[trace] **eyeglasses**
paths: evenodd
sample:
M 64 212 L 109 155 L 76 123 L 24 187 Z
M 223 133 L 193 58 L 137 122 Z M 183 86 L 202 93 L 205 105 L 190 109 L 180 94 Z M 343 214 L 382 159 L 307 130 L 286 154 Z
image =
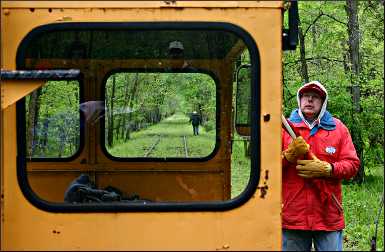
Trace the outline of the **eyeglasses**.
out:
M 301 97 L 308 99 L 317 99 L 321 100 L 321 96 L 319 94 L 313 93 L 304 93 Z

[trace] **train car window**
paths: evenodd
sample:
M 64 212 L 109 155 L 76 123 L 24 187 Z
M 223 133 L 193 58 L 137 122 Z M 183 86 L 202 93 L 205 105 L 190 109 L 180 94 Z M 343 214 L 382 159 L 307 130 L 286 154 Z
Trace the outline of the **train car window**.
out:
M 105 89 L 105 102 L 106 106 L 105 121 L 105 146 L 109 154 L 115 157 L 127 158 L 132 157 L 167 158 L 171 157 L 190 158 L 199 158 L 206 157 L 213 152 L 216 141 L 216 83 L 209 75 L 200 73 L 117 73 L 108 77 Z
M 260 151 L 259 108 L 260 70 L 258 49 L 250 34 L 240 27 L 226 23 L 204 22 L 152 22 L 144 23 L 100 22 L 76 23 L 70 22 L 44 25 L 33 29 L 22 41 L 18 48 L 16 64 L 18 70 L 54 70 L 77 69 L 80 73 L 77 79 L 48 79 L 43 87 L 17 103 L 18 175 L 21 188 L 26 198 L 39 208 L 55 212 L 136 211 L 212 211 L 232 209 L 246 202 L 254 194 L 259 182 Z M 238 120 L 242 124 L 252 121 L 251 134 L 248 140 L 249 155 L 245 155 L 242 134 L 234 129 L 234 103 L 237 99 L 240 103 Z M 242 80 L 241 95 L 236 98 L 234 79 L 240 55 L 244 56 L 250 65 L 249 71 L 238 73 Z
M 251 132 L 250 128 L 251 124 L 251 92 L 250 88 L 251 74 L 250 64 L 244 64 L 237 68 L 236 77 L 236 102 L 235 109 L 236 107 L 235 120 L 235 127 L 238 134 L 242 136 L 250 136 Z
M 80 144 L 80 128 L 79 97 L 80 91 L 78 81 L 73 80 L 69 81 L 48 81 L 45 85 L 26 97 L 25 103 L 26 155 L 27 159 L 62 158 L 69 158 L 78 152 Z

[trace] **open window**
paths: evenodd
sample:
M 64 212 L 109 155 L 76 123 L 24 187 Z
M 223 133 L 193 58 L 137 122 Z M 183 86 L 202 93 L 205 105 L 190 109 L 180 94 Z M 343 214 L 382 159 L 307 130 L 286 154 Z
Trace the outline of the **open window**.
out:
M 163 159 L 176 158 L 208 158 L 214 152 L 216 143 L 216 105 L 217 99 L 216 94 L 217 90 L 215 80 L 208 74 L 196 72 L 192 73 L 148 72 L 126 72 L 112 73 L 107 79 L 104 91 L 106 108 L 104 119 L 105 130 L 104 145 L 107 154 L 119 159 L 132 158 L 159 158 Z
M 78 80 L 57 80 L 55 81 L 47 81 L 45 85 L 33 92 L 25 98 L 26 146 L 26 158 L 30 160 L 32 159 L 49 160 L 68 160 L 75 156 L 80 150 L 81 137 L 80 103 L 80 86 Z
M 249 34 L 239 27 L 224 23 L 166 23 L 69 23 L 45 25 L 32 30 L 24 39 L 18 49 L 17 68 L 31 70 L 80 69 L 81 77 L 77 80 L 48 80 L 45 86 L 18 103 L 18 125 L 19 156 L 18 172 L 22 189 L 27 198 L 40 208 L 50 211 L 158 211 L 223 210 L 235 207 L 247 201 L 255 191 L 259 177 L 259 60 L 257 47 Z M 250 137 L 252 154 L 250 158 L 240 155 L 239 147 L 231 145 L 233 130 L 232 110 L 233 100 L 237 100 L 237 130 L 240 135 L 247 134 L 240 128 L 248 127 L 247 133 Z M 248 53 L 251 68 L 236 68 L 236 61 L 241 53 Z M 238 78 L 237 92 L 233 92 L 233 76 L 236 71 Z

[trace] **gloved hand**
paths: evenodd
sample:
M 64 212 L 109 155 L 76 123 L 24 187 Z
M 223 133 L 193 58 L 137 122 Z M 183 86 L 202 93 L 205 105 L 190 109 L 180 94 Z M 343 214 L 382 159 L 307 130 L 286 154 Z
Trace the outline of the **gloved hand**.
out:
M 300 136 L 296 138 L 289 144 L 287 149 L 283 151 L 283 155 L 289 162 L 294 163 L 295 163 L 298 157 L 307 153 L 308 152 L 310 147 L 303 138 L 304 137 Z
M 298 159 L 296 168 L 300 177 L 307 178 L 328 177 L 332 176 L 332 166 L 329 162 L 319 160 L 313 153 L 312 155 L 313 160 L 299 160 Z

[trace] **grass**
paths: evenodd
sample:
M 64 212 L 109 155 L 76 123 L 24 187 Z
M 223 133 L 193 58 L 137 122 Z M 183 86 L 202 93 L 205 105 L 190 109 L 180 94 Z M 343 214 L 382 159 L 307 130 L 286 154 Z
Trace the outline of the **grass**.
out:
M 242 192 L 243 192 L 246 187 L 250 177 L 250 168 L 251 170 L 250 158 L 245 156 L 245 151 L 244 142 L 237 134 L 234 138 L 232 149 L 231 166 L 231 198 L 235 198 L 237 196 Z
M 352 183 L 343 185 L 343 202 L 345 217 L 345 221 L 346 227 L 344 231 L 344 250 L 353 251 L 366 251 L 370 250 L 371 239 L 375 232 L 375 220 L 377 217 L 384 186 L 384 182 L 383 165 L 374 167 L 374 172 L 370 175 L 366 177 L 364 183 L 360 185 Z M 377 238 L 377 251 L 384 251 L 384 209 L 382 209 L 380 218 L 379 219 Z
M 131 133 L 129 141 L 117 144 L 108 150 L 111 155 L 119 157 L 144 157 L 150 150 L 154 146 L 148 157 L 158 157 L 162 158 L 169 157 L 186 157 L 185 146 L 184 141 L 186 141 L 188 157 L 206 157 L 214 150 L 216 138 L 214 130 L 206 132 L 203 126 L 199 128 L 200 134 L 197 136 L 193 136 L 192 126 L 189 122 L 189 118 L 182 114 L 176 114 L 165 119 L 158 123 L 140 131 Z

